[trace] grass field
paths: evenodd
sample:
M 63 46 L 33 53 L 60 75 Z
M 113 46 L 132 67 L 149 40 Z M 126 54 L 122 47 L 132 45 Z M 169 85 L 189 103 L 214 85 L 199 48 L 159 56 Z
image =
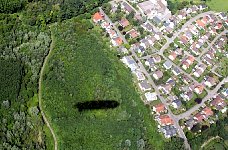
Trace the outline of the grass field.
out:
M 109 47 L 103 40 L 100 33 L 92 27 L 89 21 L 85 20 L 72 19 L 54 27 L 52 33 L 54 33 L 55 45 L 45 70 L 43 85 L 43 108 L 47 116 L 50 121 L 58 140 L 59 149 L 95 150 L 116 150 L 129 149 L 134 150 L 142 148 L 159 150 L 164 149 L 165 143 L 164 138 L 157 131 L 157 126 L 150 114 L 150 110 L 144 105 L 134 87 L 130 73 L 117 58 L 115 52 L 111 51 Z M 92 101 L 90 100 L 114 100 L 120 103 L 119 107 L 112 109 L 89 110 L 80 112 L 74 107 L 77 102 Z M 52 147 L 52 142 L 49 146 Z
M 210 7 L 211 10 L 219 11 L 220 13 L 220 11 L 227 12 L 228 10 L 228 0 L 210 0 L 209 2 L 209 0 L 205 3 Z

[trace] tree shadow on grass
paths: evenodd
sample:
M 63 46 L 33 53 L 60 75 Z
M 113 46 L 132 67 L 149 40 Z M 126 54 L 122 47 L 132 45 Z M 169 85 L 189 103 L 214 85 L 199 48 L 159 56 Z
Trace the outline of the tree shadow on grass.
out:
M 94 101 L 96 100 L 93 101 L 79 102 L 74 105 L 74 107 L 78 109 L 79 113 L 80 112 L 87 110 L 91 110 L 106 109 L 113 109 L 119 106 L 120 105 L 119 102 L 112 100 L 98 100 Z

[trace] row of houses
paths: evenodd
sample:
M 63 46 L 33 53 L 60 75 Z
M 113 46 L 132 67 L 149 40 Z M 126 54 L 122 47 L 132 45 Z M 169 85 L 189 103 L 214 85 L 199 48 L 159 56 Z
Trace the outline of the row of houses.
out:
M 166 33 L 172 33 L 177 25 L 182 21 L 187 19 L 187 17 L 191 17 L 191 15 L 195 15 L 196 14 L 200 11 L 202 11 L 208 8 L 206 7 L 208 6 L 202 5 L 198 5 L 200 6 L 193 5 L 193 6 L 179 10 L 177 14 L 173 15 L 167 20 L 163 23 L 163 26 L 159 29 Z
M 111 39 L 111 44 L 112 42 L 113 46 L 120 46 L 123 42 L 122 38 L 118 36 L 118 35 L 114 29 L 113 30 L 113 25 L 109 23 L 109 22 L 105 20 L 105 18 L 104 14 L 103 14 L 100 12 L 96 12 L 93 16 L 93 18 L 92 18 L 94 22 L 95 23 L 101 25 L 102 28 L 105 29 L 105 30 L 109 35 Z
M 167 109 L 164 104 L 160 103 L 158 104 L 153 106 L 152 111 L 156 114 L 155 119 L 158 123 L 159 124 L 158 127 L 158 131 L 159 131 L 164 134 L 165 137 L 168 138 L 169 138 L 176 135 L 177 134 L 177 130 L 174 125 L 174 122 L 168 114 L 165 113 L 167 113 Z
M 189 119 L 185 121 L 185 126 L 189 129 L 187 130 L 191 130 L 194 125 L 198 123 L 202 123 L 204 121 L 208 121 L 209 123 L 213 123 L 215 122 L 214 119 L 210 119 L 211 116 L 212 118 L 215 114 L 214 111 L 217 110 L 221 112 L 221 113 L 225 113 L 227 110 L 227 105 L 225 101 L 226 100 L 228 95 L 221 94 L 217 94 L 217 95 L 213 97 L 213 98 L 209 100 L 209 105 L 211 106 L 205 106 L 199 111 L 194 115 L 189 117 Z

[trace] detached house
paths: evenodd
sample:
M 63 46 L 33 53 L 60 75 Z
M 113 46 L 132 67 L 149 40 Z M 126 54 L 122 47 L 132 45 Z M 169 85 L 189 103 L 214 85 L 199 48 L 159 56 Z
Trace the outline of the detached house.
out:
M 163 77 L 163 75 L 162 71 L 158 70 L 153 73 L 153 77 L 157 80 Z
M 120 25 L 124 28 L 128 26 L 129 25 L 130 25 L 129 21 L 126 19 L 121 19 L 119 22 Z
M 209 76 L 205 78 L 205 80 L 204 84 L 210 88 L 215 85 L 216 85 L 216 79 L 212 77 Z
M 174 123 L 174 122 L 171 118 L 170 116 L 166 115 L 161 115 L 160 117 L 159 115 L 158 121 L 161 126 L 173 125 Z
M 215 107 L 216 110 L 219 110 L 223 113 L 225 113 L 227 109 L 226 107 L 227 105 L 224 99 L 219 95 L 218 95 L 211 101 L 210 105 Z
M 203 92 L 204 88 L 204 86 L 202 85 L 198 85 L 196 86 L 195 86 L 194 90 L 197 94 L 201 94 Z
M 200 77 L 204 72 L 207 67 L 205 64 L 200 64 L 195 67 L 196 69 L 193 74 L 195 77 Z
M 157 114 L 159 114 L 166 111 L 166 108 L 164 104 L 162 103 L 160 103 L 154 106 L 153 107 L 153 111 Z
M 172 51 L 168 57 L 170 60 L 174 61 L 176 59 L 177 55 L 175 51 Z
M 190 55 L 190 57 L 189 55 L 185 61 L 183 61 L 182 66 L 183 69 L 187 70 L 190 66 L 191 65 L 192 65 L 195 59 L 194 57 Z
M 104 18 L 103 14 L 99 13 L 101 12 L 96 12 L 93 16 L 93 20 L 95 23 L 102 22 L 100 21 L 104 20 Z
M 143 81 L 139 83 L 139 86 L 142 91 L 148 91 L 152 89 L 150 84 L 145 80 L 143 80 Z

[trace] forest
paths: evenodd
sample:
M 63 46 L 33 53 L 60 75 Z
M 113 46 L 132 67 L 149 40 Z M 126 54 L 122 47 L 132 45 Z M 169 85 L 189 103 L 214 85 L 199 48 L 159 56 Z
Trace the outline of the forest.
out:
M 204 131 L 203 128 L 201 133 L 198 133 L 198 136 L 195 136 L 194 133 L 188 131 L 186 135 L 193 150 L 198 150 L 202 144 L 203 143 L 213 137 L 219 136 L 221 139 L 227 143 L 228 139 L 228 117 L 226 116 L 225 118 L 221 119 L 215 123 L 210 126 L 210 127 L 205 129 Z M 198 125 L 194 130 L 198 131 L 200 128 Z
M 118 59 L 115 51 L 110 50 L 108 41 L 106 41 L 104 35 L 101 39 L 102 34 L 102 30 L 97 27 L 91 26 L 90 20 L 74 18 L 73 19 L 65 21 L 52 27 L 52 32 L 54 35 L 55 44 L 44 75 L 43 94 L 43 106 L 58 136 L 60 149 L 71 149 L 75 147 L 79 149 L 125 149 L 123 148 L 138 149 L 142 148 L 147 149 L 164 149 L 164 141 L 162 137 L 157 131 L 155 122 L 151 117 L 148 109 L 144 105 L 139 96 L 135 90 L 130 73 L 122 64 Z M 90 101 L 100 101 L 111 100 L 119 103 L 119 106 L 113 109 L 107 109 L 89 110 L 80 112 L 75 109 L 74 105 L 77 101 L 81 104 Z
M 88 11 L 87 17 L 91 11 L 96 11 L 93 9 L 100 5 L 103 1 L 88 1 L 86 2 L 82 1 L 64 0 L 66 1 L 58 0 L 54 1 L 22 0 L 0 0 L 0 64 L 1 68 L 0 75 L 0 84 L 1 82 L 0 91 L 0 120 L 1 124 L 0 129 L 0 149 L 52 149 L 51 146 L 52 137 L 43 122 L 38 105 L 38 82 L 40 70 L 44 60 L 50 48 L 51 39 L 49 26 L 53 23 L 62 21 L 86 12 Z

